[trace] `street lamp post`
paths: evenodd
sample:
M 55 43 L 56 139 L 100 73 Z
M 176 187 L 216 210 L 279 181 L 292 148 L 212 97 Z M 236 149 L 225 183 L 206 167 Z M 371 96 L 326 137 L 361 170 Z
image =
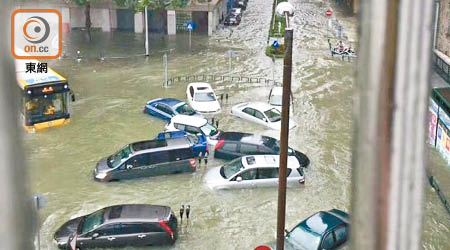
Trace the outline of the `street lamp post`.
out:
M 284 17 L 286 21 L 284 38 L 285 42 L 285 49 L 283 75 L 283 91 L 281 119 L 280 145 L 279 174 L 278 202 L 277 213 L 277 250 L 284 250 L 284 242 L 286 199 L 286 178 L 288 146 L 289 124 L 289 109 L 291 93 L 292 60 L 293 29 L 290 25 L 289 19 L 294 13 L 294 8 L 289 2 L 283 2 L 278 4 L 275 11 L 278 16 Z

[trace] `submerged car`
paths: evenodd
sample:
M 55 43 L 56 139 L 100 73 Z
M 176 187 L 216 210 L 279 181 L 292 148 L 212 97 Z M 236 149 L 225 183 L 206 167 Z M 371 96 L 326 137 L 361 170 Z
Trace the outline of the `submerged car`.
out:
M 222 166 L 213 168 L 209 170 L 205 177 L 205 182 L 208 187 L 214 190 L 223 189 L 242 188 L 263 187 L 278 186 L 279 162 L 279 155 L 253 155 L 251 156 L 244 156 L 236 159 Z M 288 156 L 286 177 L 287 175 L 287 186 L 293 186 L 303 184 L 305 180 L 304 176 L 304 172 L 296 157 L 292 156 Z
M 209 153 L 208 144 L 206 136 L 203 135 L 199 133 L 195 135 L 190 134 L 184 131 L 166 131 L 168 132 L 163 132 L 159 133 L 155 139 L 162 140 L 180 138 L 188 138 L 189 140 L 192 144 L 192 149 L 195 155 L 198 156 L 207 156 Z
M 142 141 L 129 144 L 114 154 L 108 157 L 102 159 L 98 162 L 94 171 L 94 176 L 95 180 L 107 182 L 108 181 L 117 181 L 123 179 L 129 179 L 143 177 L 147 177 L 188 172 L 196 172 L 196 162 L 195 155 L 191 147 L 191 142 L 186 138 L 173 138 L 175 139 L 155 140 Z
M 174 116 L 179 114 L 191 116 L 201 116 L 195 110 L 186 103 L 182 101 L 172 98 L 159 98 L 148 101 L 145 106 L 144 112 L 150 115 L 166 120 L 170 120 Z
M 229 26 L 235 26 L 239 25 L 241 20 L 240 16 L 235 16 L 229 15 L 231 16 L 227 16 L 224 22 L 224 25 Z
M 186 91 L 187 100 L 191 107 L 198 112 L 205 115 L 213 115 L 218 114 L 221 110 L 220 103 L 219 103 L 215 94 L 210 84 L 203 82 L 196 82 L 188 84 Z
M 248 103 L 243 103 L 233 106 L 231 111 L 234 116 L 244 119 L 248 121 L 262 125 L 272 129 L 279 130 L 281 129 L 281 114 L 279 110 L 271 106 L 270 104 L 262 102 L 246 102 Z M 289 119 L 289 129 L 293 129 L 297 126 L 295 122 Z
M 269 98 L 268 103 L 272 106 L 277 109 L 281 112 L 282 110 L 282 102 L 283 88 L 281 87 L 274 87 L 270 90 L 269 94 Z M 291 95 L 290 101 L 291 99 L 290 106 L 290 111 L 292 111 L 293 100 L 293 96 Z
M 180 131 L 184 131 L 193 135 L 201 134 L 207 138 L 208 144 L 213 145 L 217 144 L 217 138 L 221 133 L 221 131 L 217 129 L 214 125 L 210 124 L 205 118 L 197 117 L 191 117 L 183 115 L 177 115 L 172 118 L 169 124 L 166 125 L 165 130 L 168 131 L 174 131 L 178 130 Z
M 128 204 L 130 205 L 119 205 L 103 208 L 87 215 L 72 219 L 61 226 L 54 234 L 54 239 L 59 249 L 71 249 L 70 244 L 75 244 L 77 249 L 96 248 L 109 248 L 131 246 L 173 245 L 178 237 L 177 219 L 170 207 L 154 205 Z
M 328 211 L 321 211 L 313 215 L 301 222 L 285 235 L 284 248 L 286 250 L 324 250 L 322 249 L 331 250 L 340 249 L 344 248 L 348 237 L 349 229 L 349 223 L 348 214 L 345 212 L 337 209 L 333 209 Z M 270 245 L 271 249 L 276 250 L 276 243 L 271 243 Z
M 246 155 L 278 155 L 280 148 L 280 142 L 273 138 L 257 134 L 234 132 L 225 132 L 218 136 L 218 141 L 215 147 L 214 157 L 222 159 L 229 160 Z M 298 160 L 302 167 L 307 167 L 310 163 L 309 158 L 304 154 L 291 148 L 288 148 L 288 156 L 295 156 Z

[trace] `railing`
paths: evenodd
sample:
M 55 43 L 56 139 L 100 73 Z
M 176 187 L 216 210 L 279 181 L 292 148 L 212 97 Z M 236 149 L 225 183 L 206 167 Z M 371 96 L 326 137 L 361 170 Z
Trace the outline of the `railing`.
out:
M 446 81 L 450 84 L 450 65 L 446 62 L 440 57 L 435 53 L 433 53 L 432 57 L 435 71 Z
M 265 78 L 257 77 L 241 76 L 219 75 L 187 75 L 185 76 L 179 76 L 170 78 L 165 82 L 163 83 L 163 87 L 168 87 L 175 83 L 183 82 L 200 81 L 211 82 L 234 83 L 250 83 L 247 85 L 239 85 L 236 87 L 240 88 L 262 86 L 266 87 L 271 86 L 280 86 L 283 84 L 274 80 Z
M 450 204 L 444 193 L 442 191 L 436 178 L 433 176 L 427 173 L 429 182 L 431 186 L 435 189 L 436 192 L 443 204 L 449 214 L 450 214 Z

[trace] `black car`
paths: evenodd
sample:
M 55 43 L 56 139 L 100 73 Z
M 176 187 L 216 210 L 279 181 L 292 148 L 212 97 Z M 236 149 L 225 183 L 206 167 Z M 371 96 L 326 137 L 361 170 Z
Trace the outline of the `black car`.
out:
M 229 160 L 237 158 L 246 155 L 279 154 L 280 146 L 279 141 L 273 138 L 256 134 L 236 132 L 224 132 L 219 136 L 218 141 L 215 147 L 214 157 L 217 158 Z M 302 167 L 307 167 L 310 162 L 309 158 L 304 154 L 289 147 L 288 151 L 288 155 L 296 156 L 299 162 Z
M 174 244 L 177 238 L 177 219 L 170 207 L 154 205 L 144 205 L 133 204 L 129 205 L 118 205 L 104 208 L 87 215 L 70 220 L 61 226 L 54 234 L 54 239 L 60 249 L 70 249 L 71 244 L 75 244 L 78 249 L 93 248 L 135 246 L 168 245 Z
M 143 177 L 147 177 L 196 171 L 196 164 L 195 155 L 192 149 L 193 145 L 187 137 L 174 138 L 160 139 L 137 142 L 129 144 L 114 154 L 102 159 L 98 162 L 94 171 L 94 179 L 103 182 Z

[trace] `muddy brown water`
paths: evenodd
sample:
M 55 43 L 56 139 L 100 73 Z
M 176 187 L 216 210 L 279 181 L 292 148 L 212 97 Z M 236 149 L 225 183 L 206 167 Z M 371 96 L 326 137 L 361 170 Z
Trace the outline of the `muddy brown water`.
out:
M 277 188 L 237 190 L 226 192 L 212 192 L 203 185 L 203 177 L 208 169 L 224 163 L 211 157 L 207 166 L 201 165 L 196 173 L 147 178 L 111 183 L 97 183 L 92 178 L 93 168 L 99 159 L 113 153 L 127 143 L 152 138 L 164 128 L 165 122 L 142 113 L 146 101 L 160 97 L 172 97 L 184 100 L 186 83 L 177 83 L 168 88 L 163 88 L 162 54 L 168 52 L 169 76 L 212 74 L 222 75 L 229 74 L 227 51 L 232 50 L 236 52 L 232 62 L 232 75 L 272 78 L 273 73 L 277 82 L 282 80 L 282 60 L 276 60 L 274 74 L 272 70 L 272 60 L 264 55 L 272 4 L 271 0 L 250 1 L 240 26 L 232 28 L 221 28 L 211 37 L 194 35 L 192 49 L 188 49 L 188 35 L 180 34 L 174 38 L 152 35 L 150 41 L 151 53 L 149 57 L 133 56 L 143 54 L 143 35 L 123 32 L 107 33 L 93 32 L 93 40 L 89 45 L 80 31 L 74 31 L 64 39 L 64 47 L 67 57 L 50 63 L 53 68 L 68 78 L 78 100 L 72 105 L 73 121 L 67 126 L 39 133 L 24 135 L 33 193 L 44 194 L 48 199 L 48 205 L 40 211 L 41 233 L 41 249 L 57 249 L 52 240 L 53 232 L 63 223 L 71 218 L 89 213 L 106 206 L 127 203 L 145 203 L 171 206 L 177 214 L 181 204 L 190 204 L 192 209 L 190 221 L 184 220 L 178 241 L 173 247 L 157 247 L 153 249 L 252 249 L 258 245 L 275 240 Z M 288 189 L 287 198 L 286 227 L 290 228 L 314 212 L 334 208 L 349 210 L 351 191 L 351 157 L 353 73 L 355 64 L 330 58 L 327 48 L 324 13 L 326 6 L 319 1 L 293 1 L 297 11 L 293 19 L 294 33 L 294 67 L 292 88 L 294 96 L 293 119 L 300 125 L 289 134 L 289 146 L 304 152 L 310 157 L 312 165 L 306 172 L 306 184 L 302 187 Z M 228 93 L 230 97 L 219 117 L 221 130 L 255 132 L 279 138 L 279 133 L 235 118 L 230 115 L 231 106 L 244 101 L 267 100 L 270 87 L 257 87 L 246 84 L 212 83 L 217 93 Z M 450 249 L 449 236 L 450 223 L 449 218 L 433 191 L 427 185 L 426 190 L 423 249 Z M 357 18 L 340 16 L 335 10 L 350 39 L 356 40 Z M 82 59 L 79 63 L 74 58 L 77 50 L 81 51 Z M 439 157 L 436 153 L 431 160 L 439 162 Z M 103 56 L 105 61 L 97 60 Z

